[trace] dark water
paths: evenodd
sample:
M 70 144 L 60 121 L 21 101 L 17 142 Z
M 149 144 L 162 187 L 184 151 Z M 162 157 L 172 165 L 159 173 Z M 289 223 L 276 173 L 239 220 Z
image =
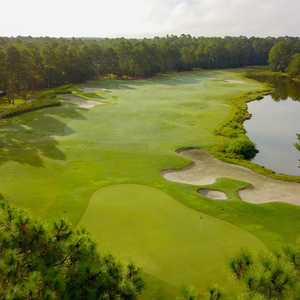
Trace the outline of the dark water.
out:
M 248 111 L 252 114 L 252 118 L 244 123 L 249 137 L 256 145 L 259 152 L 253 161 L 277 172 L 292 175 L 300 175 L 300 152 L 294 145 L 299 142 L 297 134 L 300 134 L 300 85 L 289 81 L 280 81 L 272 83 L 275 85 L 275 90 L 272 95 L 267 96 L 262 100 L 252 102 L 248 104 Z

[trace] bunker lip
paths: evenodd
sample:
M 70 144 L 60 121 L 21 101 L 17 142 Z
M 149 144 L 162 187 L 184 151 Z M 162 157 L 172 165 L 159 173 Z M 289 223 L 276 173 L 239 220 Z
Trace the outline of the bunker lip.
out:
M 198 188 L 198 193 L 199 193 L 203 196 L 212 200 L 216 200 L 221 201 L 228 200 L 227 195 L 224 193 L 220 191 L 216 190 L 212 190 L 204 188 L 200 188 L 199 190 Z
M 63 100 L 64 100 L 69 103 L 76 105 L 80 108 L 87 109 L 91 109 L 99 105 L 103 105 L 105 103 L 101 102 L 92 100 L 84 100 L 81 98 L 77 96 L 67 94 L 62 96 Z
M 241 80 L 235 80 L 231 79 L 233 80 L 224 80 L 224 82 L 234 84 L 245 84 L 245 81 Z
M 180 149 L 176 151 L 179 155 L 191 160 L 192 162 L 181 170 L 165 170 L 161 172 L 162 176 L 167 180 L 180 183 L 188 184 L 201 187 L 201 186 L 208 185 L 215 183 L 218 178 L 227 178 L 247 182 L 252 185 L 239 191 L 239 195 L 242 200 L 251 203 L 260 204 L 274 202 L 282 202 L 296 205 L 300 205 L 300 184 L 298 183 L 279 180 L 268 177 L 257 173 L 251 170 L 241 166 L 235 165 L 221 161 L 215 158 L 206 151 L 194 148 L 190 148 L 186 149 Z
M 83 87 L 82 90 L 83 92 L 88 93 L 95 93 L 99 92 L 99 93 L 104 91 L 104 89 L 95 87 Z
M 98 105 L 102 104 L 104 103 L 100 103 L 95 101 L 87 100 L 88 101 L 83 101 L 77 104 L 80 108 L 89 109 L 93 108 Z

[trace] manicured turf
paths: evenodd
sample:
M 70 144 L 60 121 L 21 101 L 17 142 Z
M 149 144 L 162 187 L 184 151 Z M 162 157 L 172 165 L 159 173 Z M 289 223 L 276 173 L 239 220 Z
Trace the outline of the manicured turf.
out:
M 221 285 L 227 286 L 233 282 L 228 267 L 224 262 L 229 260 L 232 254 L 239 252 L 240 248 L 263 249 L 263 243 L 250 234 L 228 223 L 198 212 L 185 206 L 158 189 L 140 185 L 125 184 L 106 187 L 99 190 L 92 196 L 89 206 L 80 224 L 89 230 L 98 243 L 102 246 L 102 250 L 112 250 L 114 254 L 126 261 L 133 261 L 142 267 L 144 271 L 174 286 L 189 285 L 204 287 L 215 282 Z
M 90 110 L 84 110 L 72 105 L 65 105 L 28 113 L 0 123 L 0 191 L 7 200 L 16 205 L 28 209 L 37 216 L 48 219 L 65 216 L 76 226 L 85 214 L 99 215 L 99 222 L 88 226 L 98 239 L 103 232 L 102 244 L 116 246 L 112 251 L 122 252 L 122 257 L 130 257 L 145 266 L 146 272 L 165 281 L 177 284 L 186 279 L 202 288 L 207 284 L 205 270 L 221 269 L 214 274 L 217 281 L 223 281 L 229 253 L 249 242 L 255 249 L 260 243 L 257 238 L 270 247 L 298 240 L 300 229 L 300 208 L 282 204 L 258 206 L 241 202 L 236 196 L 236 190 L 246 184 L 227 180 L 219 182 L 216 188 L 225 191 L 230 197 L 229 201 L 217 202 L 204 199 L 196 191 L 196 187 L 167 182 L 160 174 L 161 169 L 180 168 L 189 162 L 175 154 L 175 148 L 194 146 L 205 148 L 213 147 L 218 139 L 214 134 L 215 129 L 229 116 L 231 98 L 262 88 L 260 83 L 243 78 L 240 71 L 203 71 L 160 76 L 150 80 L 130 81 L 105 81 L 92 83 L 84 86 L 109 89 L 102 94 L 107 104 L 98 106 Z M 142 258 L 146 244 L 133 242 L 140 248 L 133 249 L 128 245 L 120 244 L 117 227 L 118 217 L 126 220 L 122 212 L 116 211 L 111 217 L 114 226 L 100 226 L 107 218 L 101 221 L 103 202 L 97 203 L 96 198 L 103 199 L 103 195 L 119 204 L 123 202 L 131 212 L 138 198 L 149 199 L 153 193 L 159 198 L 140 207 L 144 223 L 135 223 L 137 227 L 141 224 L 138 238 L 154 245 L 146 263 Z M 170 242 L 190 265 L 182 270 L 177 270 L 178 276 L 155 269 L 171 252 L 165 244 L 157 243 L 177 229 L 178 237 L 170 236 Z M 148 229 L 155 219 L 145 217 L 147 208 L 152 211 L 161 205 L 159 199 L 167 203 L 157 210 L 157 221 L 168 226 L 152 238 Z M 187 215 L 200 216 L 184 207 L 180 202 L 201 212 L 207 225 L 204 232 L 193 218 L 187 220 L 182 230 L 178 221 L 175 226 L 170 219 L 178 218 L 182 221 Z M 136 184 L 153 188 L 138 187 L 139 191 L 136 198 L 130 199 L 125 194 L 138 193 L 130 190 L 116 194 L 113 188 L 100 189 L 110 185 L 120 188 L 119 184 Z M 206 258 L 196 251 L 201 241 L 210 242 L 211 247 L 205 246 Z M 199 230 L 193 246 L 191 235 L 185 236 L 189 226 L 195 231 Z M 161 212 L 169 208 L 170 212 L 165 222 Z M 209 235 L 219 236 L 220 245 L 215 244 L 216 238 L 210 240 Z M 174 266 L 165 261 L 164 268 L 172 270 Z M 232 83 L 223 81 L 228 79 L 244 81 Z M 189 246 L 184 254 L 185 240 Z M 226 238 L 229 247 L 223 247 Z M 191 253 L 191 258 L 187 261 L 187 253 Z M 121 230 L 131 231 L 132 226 Z M 243 234 L 250 239 L 243 240 Z M 177 266 L 184 267 L 184 261 Z M 135 252 L 127 253 L 128 249 Z M 105 209 L 112 210 L 112 206 Z

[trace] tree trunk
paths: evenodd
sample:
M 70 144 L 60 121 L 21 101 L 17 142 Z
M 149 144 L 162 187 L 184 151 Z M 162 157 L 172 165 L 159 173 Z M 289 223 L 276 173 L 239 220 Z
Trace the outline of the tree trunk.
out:
M 15 100 L 13 95 L 9 94 L 8 96 L 8 100 L 9 104 L 13 104 L 14 105 L 15 104 Z

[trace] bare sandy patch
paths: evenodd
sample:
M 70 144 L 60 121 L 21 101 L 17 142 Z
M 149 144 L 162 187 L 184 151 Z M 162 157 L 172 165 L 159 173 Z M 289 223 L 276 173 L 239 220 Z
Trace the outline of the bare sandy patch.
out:
M 252 187 L 240 191 L 239 194 L 242 200 L 252 203 L 284 202 L 291 204 L 300 205 L 300 184 L 298 183 L 277 180 L 258 174 L 251 170 L 243 167 L 223 162 L 215 158 L 205 151 L 194 149 L 181 151 L 179 154 L 192 160 L 193 162 L 190 166 L 178 171 L 171 170 L 162 172 L 163 177 L 171 181 L 188 184 L 197 185 L 206 185 L 214 183 L 219 178 L 229 178 L 250 183 Z
M 103 102 L 90 100 L 84 100 L 81 98 L 77 96 L 71 95 L 63 95 L 62 98 L 70 103 L 77 105 L 79 108 L 90 109 L 94 108 L 95 106 L 104 104 Z
M 207 79 L 217 81 L 233 84 L 245 84 L 245 81 L 239 80 L 235 80 L 231 79 L 233 80 L 227 79 L 229 80 L 223 80 L 216 77 L 211 77 Z
M 215 200 L 226 200 L 228 199 L 225 193 L 219 191 L 213 190 L 204 189 L 200 189 L 198 192 L 202 195 L 210 199 Z
M 225 80 L 223 81 L 227 83 L 238 84 L 244 84 L 245 82 L 241 80 Z
M 82 90 L 82 91 L 86 93 L 100 93 L 105 91 L 109 91 L 107 89 L 94 87 L 85 87 L 80 89 Z
M 83 101 L 77 105 L 81 108 L 89 109 L 93 108 L 98 105 L 102 104 L 104 103 L 95 102 L 97 101 L 85 100 L 87 101 Z

